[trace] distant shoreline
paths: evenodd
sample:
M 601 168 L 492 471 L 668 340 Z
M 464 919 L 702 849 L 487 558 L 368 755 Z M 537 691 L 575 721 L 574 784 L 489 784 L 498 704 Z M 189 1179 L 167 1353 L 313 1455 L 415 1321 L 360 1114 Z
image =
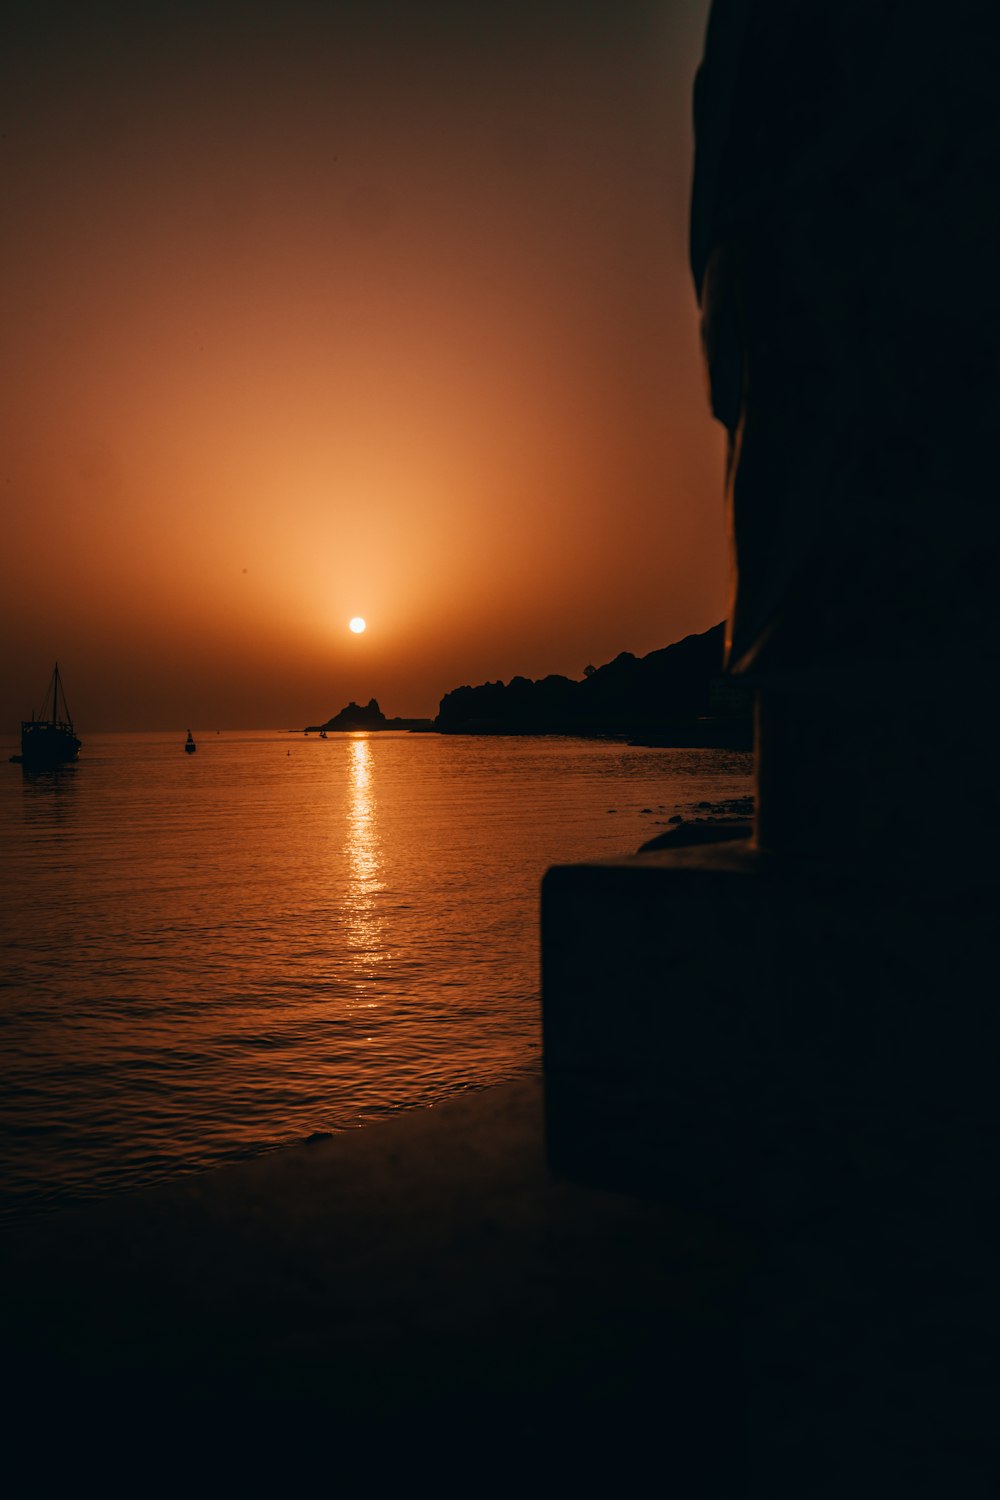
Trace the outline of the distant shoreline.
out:
M 640 748 L 715 749 L 750 753 L 753 749 L 752 727 L 741 720 L 706 718 L 680 723 L 667 730 L 661 724 L 645 732 L 642 728 L 613 730 L 575 726 L 542 728 L 470 723 L 454 728 L 441 728 L 431 719 L 410 720 L 399 719 L 376 725 L 339 725 L 335 730 L 322 725 L 312 725 L 299 729 L 288 729 L 287 734 L 376 734 L 388 732 L 433 733 L 452 738 L 569 738 L 585 740 L 610 740 Z

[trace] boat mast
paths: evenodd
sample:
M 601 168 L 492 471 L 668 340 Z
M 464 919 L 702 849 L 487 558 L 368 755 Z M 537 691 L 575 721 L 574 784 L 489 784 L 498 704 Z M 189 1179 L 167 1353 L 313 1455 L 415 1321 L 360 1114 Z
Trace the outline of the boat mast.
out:
M 59 675 L 58 662 L 54 665 L 53 682 L 52 722 L 56 724 L 60 722 L 58 708 L 58 702 L 61 689 L 61 681 Z M 63 705 L 65 717 L 64 722 L 72 726 L 64 691 L 62 689 Z

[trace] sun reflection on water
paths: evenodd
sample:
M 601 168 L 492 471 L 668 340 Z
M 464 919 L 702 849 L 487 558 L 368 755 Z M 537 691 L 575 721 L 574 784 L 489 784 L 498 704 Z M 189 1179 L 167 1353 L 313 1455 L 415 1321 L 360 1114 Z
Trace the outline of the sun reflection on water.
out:
M 346 917 L 346 936 L 356 986 L 358 1007 L 377 1008 L 378 1002 L 368 986 L 377 978 L 379 968 L 388 956 L 386 941 L 387 923 L 379 908 L 378 894 L 383 890 L 381 844 L 375 791 L 374 758 L 368 736 L 357 736 L 350 743 L 349 793 L 345 850 L 348 868 L 348 893 Z

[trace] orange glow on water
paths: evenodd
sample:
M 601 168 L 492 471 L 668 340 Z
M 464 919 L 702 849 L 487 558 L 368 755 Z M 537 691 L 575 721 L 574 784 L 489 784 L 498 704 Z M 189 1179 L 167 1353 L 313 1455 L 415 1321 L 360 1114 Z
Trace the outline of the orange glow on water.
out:
M 356 992 L 351 1008 L 378 1009 L 372 985 L 379 968 L 389 958 L 388 925 L 378 909 L 378 895 L 382 888 L 380 840 L 377 817 L 371 746 L 367 736 L 360 735 L 350 740 L 349 800 L 345 849 L 349 874 L 346 902 L 346 933 Z

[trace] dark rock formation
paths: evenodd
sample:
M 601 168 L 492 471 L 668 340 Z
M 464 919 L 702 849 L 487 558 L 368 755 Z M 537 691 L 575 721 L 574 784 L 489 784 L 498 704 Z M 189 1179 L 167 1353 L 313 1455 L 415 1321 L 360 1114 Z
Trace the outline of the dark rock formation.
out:
M 536 681 L 517 676 L 507 684 L 499 682 L 457 688 L 443 697 L 434 727 L 445 733 L 610 735 L 664 744 L 736 744 L 750 748 L 750 720 L 746 704 L 738 704 L 724 713 L 712 712 L 711 682 L 721 672 L 725 628 L 721 625 L 640 658 L 626 652 L 599 668 L 587 668 L 582 682 L 555 675 Z
M 386 727 L 387 721 L 376 699 L 372 698 L 364 708 L 352 701 L 324 724 L 316 727 L 328 731 L 372 730 Z
M 307 726 L 305 732 L 372 732 L 385 730 L 392 731 L 426 731 L 432 728 L 432 721 L 428 719 L 386 718 L 376 699 L 372 698 L 364 707 L 352 701 L 325 723 Z

